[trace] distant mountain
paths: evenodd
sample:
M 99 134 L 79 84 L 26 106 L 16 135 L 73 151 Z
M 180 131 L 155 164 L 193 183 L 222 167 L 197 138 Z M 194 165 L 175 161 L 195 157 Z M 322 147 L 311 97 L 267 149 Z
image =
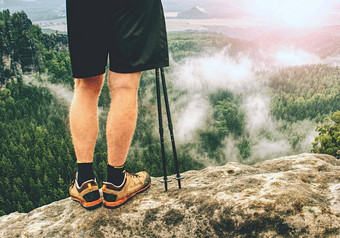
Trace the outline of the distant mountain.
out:
M 238 1 L 228 0 L 187 0 L 183 1 L 181 0 L 162 0 L 163 6 L 164 6 L 164 10 L 168 12 L 183 12 L 195 7 L 195 6 L 199 6 L 204 8 L 207 12 L 215 14 L 229 13 L 234 12 L 238 12 L 242 10 L 239 2 Z
M 210 17 L 208 13 L 204 10 L 204 8 L 196 6 L 186 11 L 180 12 L 177 17 L 177 18 L 188 19 L 197 19 L 208 18 Z

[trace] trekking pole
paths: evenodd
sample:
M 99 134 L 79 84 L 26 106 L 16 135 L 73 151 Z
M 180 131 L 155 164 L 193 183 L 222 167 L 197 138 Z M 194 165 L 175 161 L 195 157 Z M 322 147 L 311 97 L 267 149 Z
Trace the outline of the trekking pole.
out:
M 165 191 L 167 191 L 167 183 L 171 181 L 172 180 L 168 180 L 167 176 L 166 167 L 166 162 L 164 145 L 163 126 L 162 119 L 161 100 L 160 89 L 159 68 L 155 69 L 156 75 L 156 83 L 157 99 L 158 111 L 159 129 L 160 138 L 161 148 L 161 154 L 163 165 L 163 173 L 164 177 L 163 180 L 160 181 L 165 183 Z
M 161 75 L 163 90 L 163 94 L 164 96 L 166 109 L 168 122 L 168 126 L 170 133 L 171 140 L 173 152 L 174 160 L 175 164 L 176 174 L 177 174 L 175 178 L 178 182 L 178 186 L 180 190 L 181 188 L 181 182 L 180 180 L 184 178 L 180 176 L 176 149 L 174 136 L 173 131 L 173 127 L 172 123 L 170 110 L 168 98 L 167 89 L 165 79 L 164 69 L 162 67 L 161 70 Z

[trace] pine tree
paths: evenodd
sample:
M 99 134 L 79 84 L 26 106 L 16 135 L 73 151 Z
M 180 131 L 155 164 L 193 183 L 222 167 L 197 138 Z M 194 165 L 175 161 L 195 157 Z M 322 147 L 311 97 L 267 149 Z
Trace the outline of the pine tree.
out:
M 330 117 L 331 122 L 327 119 L 328 122 L 322 125 L 317 127 L 316 131 L 318 131 L 319 135 L 315 137 L 315 142 L 314 140 L 312 152 L 317 153 L 324 153 L 329 154 L 334 156 L 338 156 L 337 155 L 338 150 L 340 150 L 340 111 L 338 111 L 333 113 Z

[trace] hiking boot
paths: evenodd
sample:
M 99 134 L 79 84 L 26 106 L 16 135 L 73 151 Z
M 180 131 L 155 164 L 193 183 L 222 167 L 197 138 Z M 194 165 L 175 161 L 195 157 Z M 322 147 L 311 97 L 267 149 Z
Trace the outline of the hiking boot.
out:
M 125 176 L 123 182 L 119 187 L 109 182 L 103 182 L 103 186 L 102 188 L 104 200 L 103 201 L 104 206 L 108 208 L 115 208 L 120 206 L 137 194 L 143 192 L 149 188 L 151 183 L 151 179 L 147 172 L 142 171 L 144 172 L 132 173 L 125 172 Z
M 101 206 L 102 202 L 96 180 L 91 179 L 85 182 L 79 187 L 77 180 L 77 176 L 76 174 L 76 178 L 72 183 L 69 189 L 69 193 L 72 199 L 73 200 L 79 202 L 84 208 L 89 209 L 93 209 L 98 207 Z

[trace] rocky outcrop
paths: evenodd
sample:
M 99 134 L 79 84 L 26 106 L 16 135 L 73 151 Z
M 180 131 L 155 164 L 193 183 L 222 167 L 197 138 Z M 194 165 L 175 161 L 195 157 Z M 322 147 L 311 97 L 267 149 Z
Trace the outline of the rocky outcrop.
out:
M 110 210 L 103 207 L 92 211 L 87 211 L 69 198 L 36 209 L 26 214 L 14 213 L 0 217 L 0 237 L 163 237 L 339 237 L 340 231 L 340 161 L 331 156 L 320 154 L 303 154 L 264 161 L 251 166 L 232 162 L 220 167 L 210 167 L 200 171 L 189 171 L 184 173 L 183 188 L 179 191 L 175 182 L 171 183 L 168 193 L 164 192 L 163 184 L 159 183 L 157 178 L 153 178 L 152 187 L 144 193 L 139 195 L 120 208 Z

